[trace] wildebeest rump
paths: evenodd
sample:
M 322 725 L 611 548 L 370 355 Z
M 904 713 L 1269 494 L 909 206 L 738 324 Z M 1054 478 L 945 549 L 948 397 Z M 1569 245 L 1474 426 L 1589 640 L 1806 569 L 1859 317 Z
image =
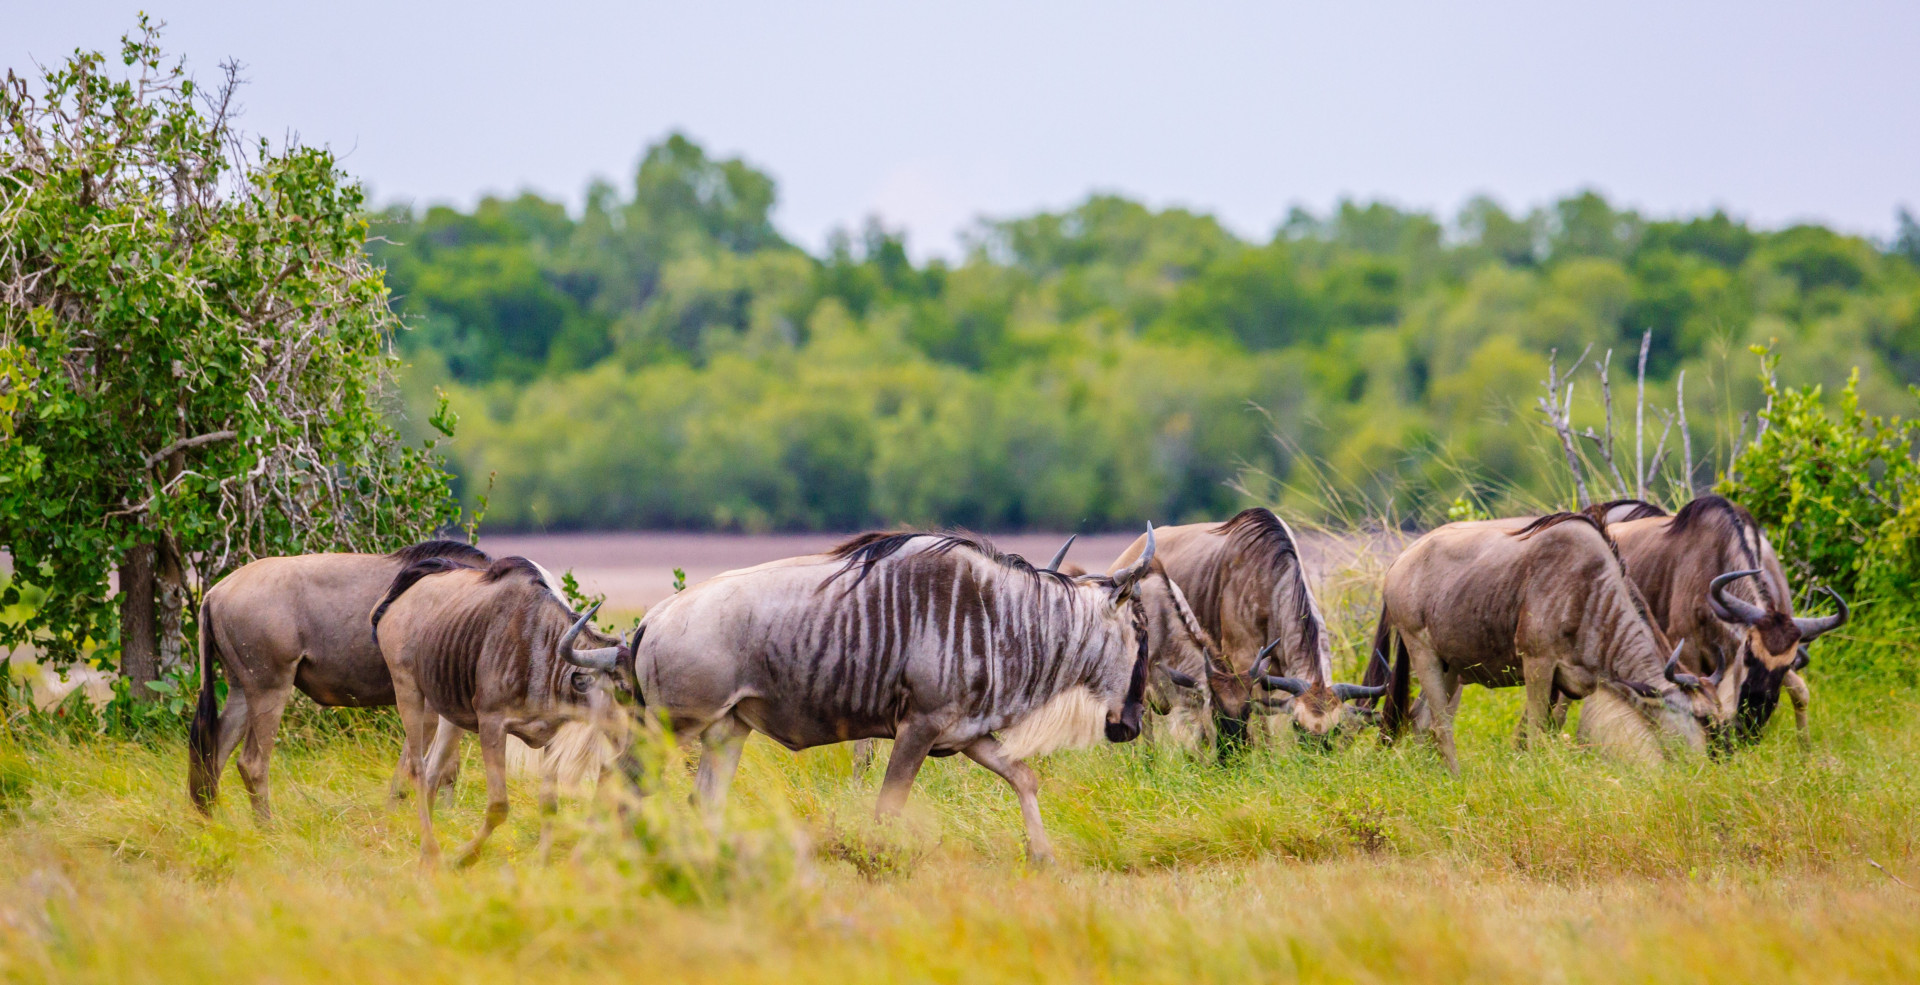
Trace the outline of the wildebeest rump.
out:
M 322 706 L 351 707 L 393 705 L 393 680 L 367 626 L 367 615 L 402 569 L 418 561 L 436 557 L 453 564 L 485 566 L 491 560 L 477 548 L 455 541 L 433 540 L 384 555 L 341 553 L 262 558 L 239 568 L 207 591 L 199 612 L 202 685 L 189 738 L 189 792 L 193 803 L 203 811 L 211 810 L 224 764 L 244 738 L 238 766 L 260 820 L 270 818 L 268 767 L 279 722 L 291 690 L 296 687 Z M 216 660 L 231 683 L 225 707 L 219 708 L 214 671 Z M 403 753 L 394 778 L 394 790 L 403 790 L 410 759 Z
M 410 751 L 426 750 L 428 730 L 437 719 L 479 734 L 488 788 L 488 808 L 481 832 L 457 854 L 461 862 L 469 861 L 507 814 L 506 737 L 511 734 L 536 749 L 544 747 L 565 724 L 605 710 L 605 700 L 631 677 L 575 667 L 567 658 L 617 669 L 627 651 L 618 641 L 588 627 L 593 611 L 576 617 L 554 591 L 544 572 L 526 558 L 504 558 L 483 569 L 460 566 L 442 559 L 422 560 L 401 571 L 369 618 L 377 643 L 390 671 Z M 432 778 L 460 734 L 442 724 L 414 773 Z M 432 828 L 432 801 L 421 779 L 422 860 L 438 857 Z M 554 793 L 550 776 L 542 791 L 542 810 L 552 809 Z M 576 653 L 572 644 L 583 635 L 598 646 Z
M 788 559 L 723 574 L 680 593 L 649 612 L 633 643 L 634 673 L 647 710 L 703 742 L 696 792 L 716 820 L 746 737 L 757 730 L 792 750 L 851 740 L 890 737 L 894 742 L 877 808 L 882 814 L 899 810 L 926 755 L 960 752 L 1009 781 L 1020 799 L 1030 855 L 1043 860 L 1051 853 L 1038 812 L 1036 779 L 1023 760 L 1059 747 L 1095 740 L 1128 741 L 1138 735 L 1148 660 L 1142 610 L 1134 591 L 1152 558 L 1113 576 L 1070 578 L 1000 553 L 985 541 L 952 535 L 877 532 L 852 539 L 826 554 Z
M 1670 638 L 1684 641 L 1681 664 L 1697 674 L 1719 666 L 1729 667 L 1726 685 L 1738 693 L 1738 710 L 1728 737 L 1755 740 L 1775 710 L 1783 687 L 1793 699 L 1799 736 L 1805 743 L 1808 689 L 1796 671 L 1807 659 L 1805 645 L 1846 622 L 1847 609 L 1841 600 L 1838 615 L 1813 618 L 1795 617 L 1791 588 L 1768 537 L 1745 509 L 1717 495 L 1698 497 L 1670 517 L 1657 506 L 1633 500 L 1604 504 L 1612 535 L 1653 616 Z M 1716 590 L 1713 582 L 1738 571 L 1747 577 L 1726 578 Z
M 1251 707 L 1267 703 L 1257 690 L 1263 686 L 1286 691 L 1292 700 L 1281 702 L 1296 725 L 1309 735 L 1324 736 L 1341 722 L 1348 699 L 1378 696 L 1385 688 L 1334 683 L 1330 636 L 1307 579 L 1295 537 L 1288 525 L 1270 510 L 1253 507 L 1224 522 L 1180 525 L 1156 531 L 1160 563 L 1182 591 L 1200 625 L 1218 647 L 1220 665 L 1207 668 L 1216 724 L 1223 741 L 1243 737 Z M 1116 571 L 1138 559 L 1144 541 L 1136 541 L 1112 565 Z M 1271 675 L 1258 663 L 1265 653 L 1280 674 Z M 1170 625 L 1169 620 L 1155 619 L 1152 626 Z
M 1524 733 L 1530 740 L 1545 728 L 1556 689 L 1580 698 L 1609 683 L 1624 688 L 1645 722 L 1693 746 L 1705 745 L 1698 719 L 1725 714 L 1712 700 L 1708 682 L 1678 671 L 1671 646 L 1652 620 L 1599 522 L 1584 514 L 1556 514 L 1534 520 L 1499 520 L 1447 524 L 1415 541 L 1388 570 L 1374 649 L 1383 654 L 1397 634 L 1391 687 L 1381 716 L 1384 735 L 1395 738 L 1409 717 L 1410 680 L 1419 678 L 1430 732 L 1450 769 L 1458 769 L 1452 738 L 1452 720 L 1463 685 L 1527 687 Z

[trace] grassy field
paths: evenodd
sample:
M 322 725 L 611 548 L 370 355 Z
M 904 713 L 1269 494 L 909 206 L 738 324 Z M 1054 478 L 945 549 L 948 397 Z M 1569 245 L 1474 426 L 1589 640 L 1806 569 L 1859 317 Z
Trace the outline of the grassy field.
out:
M 689 777 L 676 763 L 632 832 L 605 805 L 580 801 L 563 808 L 555 857 L 539 860 L 532 780 L 516 784 L 515 815 L 472 870 L 419 873 L 413 810 L 384 800 L 395 740 L 379 727 L 294 737 L 276 763 L 277 823 L 256 829 L 231 773 L 212 824 L 187 808 L 181 747 L 25 736 L 0 748 L 0 976 L 9 981 L 650 981 L 654 980 L 931 981 L 1905 981 L 1920 979 L 1920 890 L 1915 818 L 1920 817 L 1920 716 L 1905 700 L 1819 702 L 1814 752 L 1801 754 L 1785 728 L 1737 759 L 1648 769 L 1615 765 L 1571 745 L 1525 754 L 1511 748 L 1516 696 L 1471 690 L 1464 705 L 1461 778 L 1448 778 L 1427 748 L 1382 749 L 1370 735 L 1328 754 L 1271 742 L 1231 766 L 1144 744 L 1058 754 L 1042 762 L 1044 812 L 1063 861 L 1043 872 L 1024 866 L 1014 798 L 999 780 L 959 758 L 929 762 L 905 822 L 878 828 L 868 817 L 879 771 L 856 776 L 844 747 L 792 755 L 759 738 L 749 745 L 725 838 L 712 840 L 683 804 Z M 443 842 L 455 843 L 478 825 L 483 793 L 471 750 L 454 806 L 440 811 Z

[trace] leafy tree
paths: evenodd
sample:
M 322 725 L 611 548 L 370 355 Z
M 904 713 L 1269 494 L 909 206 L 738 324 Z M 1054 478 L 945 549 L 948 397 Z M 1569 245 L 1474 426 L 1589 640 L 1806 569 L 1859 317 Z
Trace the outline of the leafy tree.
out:
M 39 93 L 10 71 L 0 100 L 0 348 L 0 433 L 0 548 L 10 552 L 15 570 L 0 605 L 31 601 L 21 621 L 0 625 L 0 644 L 36 643 L 52 661 L 71 662 L 91 643 L 115 651 L 136 695 L 179 655 L 192 593 L 248 559 L 270 554 L 331 549 L 383 550 L 424 535 L 456 515 L 431 447 L 404 446 L 384 415 L 389 333 L 396 327 L 380 275 L 364 259 L 363 195 L 323 149 L 247 147 L 232 125 L 235 68 L 228 66 L 223 87 L 209 93 L 161 55 L 157 27 L 145 19 L 120 47 L 125 76 L 110 73 L 101 54 L 82 52 L 46 73 Z M 451 434 L 451 418 L 442 412 L 434 424 Z

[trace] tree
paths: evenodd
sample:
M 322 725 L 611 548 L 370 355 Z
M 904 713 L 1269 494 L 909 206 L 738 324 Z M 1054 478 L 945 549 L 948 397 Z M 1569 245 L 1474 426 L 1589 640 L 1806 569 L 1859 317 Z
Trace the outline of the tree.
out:
M 432 446 L 406 446 L 388 422 L 391 315 L 381 275 L 364 259 L 363 193 L 321 148 L 249 146 L 232 126 L 237 67 L 228 65 L 218 91 L 202 91 L 178 63 L 164 64 L 156 26 L 142 17 L 139 29 L 121 40 L 125 77 L 109 75 L 102 54 L 80 52 L 45 75 L 38 95 L 10 71 L 0 98 L 0 522 L 0 548 L 11 553 L 14 570 L 0 606 L 29 602 L 26 616 L 0 624 L 0 644 L 36 643 L 53 662 L 72 662 L 92 643 L 115 653 L 137 697 L 166 665 L 177 663 L 194 592 L 243 562 L 263 555 L 329 549 L 384 549 L 426 534 L 456 515 Z M 442 412 L 433 423 L 450 435 L 452 417 Z M 118 599 L 110 597 L 108 574 L 118 570 Z

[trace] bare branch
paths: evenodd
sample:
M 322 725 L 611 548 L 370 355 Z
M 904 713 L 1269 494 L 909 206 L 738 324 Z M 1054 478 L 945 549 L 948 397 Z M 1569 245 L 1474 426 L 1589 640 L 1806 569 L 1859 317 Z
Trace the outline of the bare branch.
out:
M 1646 475 L 1643 456 L 1644 438 L 1645 382 L 1646 367 L 1652 332 L 1650 328 L 1644 332 L 1639 352 L 1637 378 L 1635 463 L 1636 484 L 1635 499 L 1646 500 Z
M 1691 500 L 1695 495 L 1694 461 L 1686 415 L 1684 397 L 1685 369 L 1679 372 L 1676 387 L 1676 405 L 1682 443 L 1685 481 L 1684 492 L 1687 499 Z
M 150 468 L 179 451 L 237 437 L 237 432 L 230 430 L 221 430 L 175 441 L 156 452 L 146 456 L 145 465 Z

